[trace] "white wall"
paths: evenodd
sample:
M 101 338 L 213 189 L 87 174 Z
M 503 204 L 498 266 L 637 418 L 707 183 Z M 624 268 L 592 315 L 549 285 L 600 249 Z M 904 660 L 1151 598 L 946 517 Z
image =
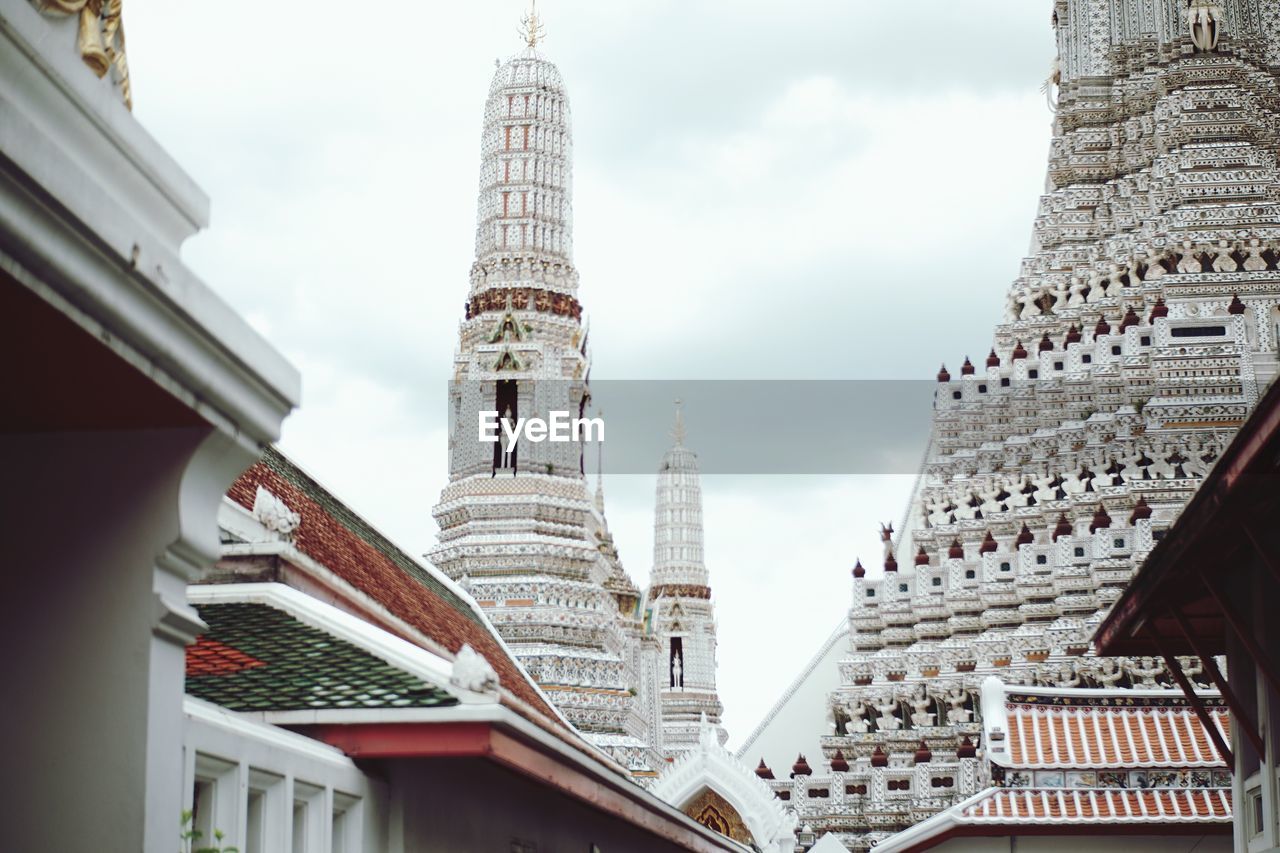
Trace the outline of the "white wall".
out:
M 847 622 L 842 618 L 833 641 L 829 638 L 827 648 L 817 660 L 812 670 L 790 686 L 791 694 L 773 709 L 771 718 L 736 750 L 736 755 L 744 765 L 754 769 L 762 757 L 780 780 L 786 778 L 798 753 L 803 753 L 816 773 L 825 770 L 819 738 L 834 731 L 826 716 L 827 696 L 840 686 L 838 662 L 848 654 Z M 802 666 L 808 666 L 813 660 L 805 658 Z
M 387 850 L 386 786 L 362 772 L 353 761 L 332 747 L 270 725 L 253 722 L 211 704 L 188 698 L 184 706 L 183 781 L 184 808 L 199 810 L 195 825 L 204 833 L 201 843 L 211 843 L 214 828 L 226 834 L 222 844 L 236 846 L 241 853 L 273 853 L 278 850 L 305 853 L 355 853 Z
M 9 778 L 22 782 L 7 787 L 4 847 L 11 850 L 144 850 L 144 822 L 154 811 L 176 845 L 180 803 L 178 793 L 183 647 L 156 629 L 163 612 L 156 593 L 171 575 L 156 566 L 168 547 L 180 539 L 179 492 L 190 461 L 210 430 L 188 429 L 0 435 L 0 506 L 5 534 L 4 593 L 0 598 L 0 681 L 9 697 L 0 710 L 0 749 Z

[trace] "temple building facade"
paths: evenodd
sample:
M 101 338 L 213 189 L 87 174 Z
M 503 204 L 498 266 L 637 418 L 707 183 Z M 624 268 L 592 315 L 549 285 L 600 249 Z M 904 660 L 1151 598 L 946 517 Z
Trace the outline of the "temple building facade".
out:
M 1159 656 L 1098 657 L 1090 637 L 1276 374 L 1280 284 L 1280 185 L 1276 66 L 1280 58 L 1280 6 L 1263 0 L 1140 2 L 1136 0 L 1058 0 L 1050 7 L 1059 52 L 1047 88 L 1054 117 L 1045 191 L 1035 218 L 1030 250 L 1008 295 L 1006 314 L 977 358 L 938 372 L 931 440 L 899 533 L 885 526 L 883 566 L 854 566 L 848 636 L 836 689 L 826 696 L 824 730 L 796 738 L 801 750 L 817 735 L 820 753 L 799 757 L 792 771 L 804 784 L 778 781 L 802 822 L 862 851 L 986 788 L 1011 785 L 1010 777 L 983 779 L 976 755 L 993 750 L 980 696 L 982 682 L 993 675 L 1034 695 L 1050 688 L 1177 692 L 1174 674 Z M 1218 818 L 1232 793 L 1217 770 L 1196 780 L 1213 793 L 1196 800 Z M 1181 660 L 1193 688 L 1212 687 L 1197 659 Z M 1084 774 L 1071 783 L 1096 802 L 1102 776 Z

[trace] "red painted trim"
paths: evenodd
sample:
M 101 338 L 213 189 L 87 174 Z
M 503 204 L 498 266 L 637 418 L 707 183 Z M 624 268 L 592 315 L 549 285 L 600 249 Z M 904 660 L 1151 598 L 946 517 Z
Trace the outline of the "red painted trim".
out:
M 492 724 L 484 722 L 469 723 L 453 722 L 449 723 L 413 724 L 381 723 L 356 725 L 342 724 L 325 724 L 297 727 L 308 735 L 338 748 L 352 758 L 437 758 L 482 757 L 491 753 L 490 736 Z
M 1213 580 L 1207 577 L 1201 567 L 1199 579 L 1216 603 L 1224 616 L 1228 625 L 1248 650 L 1257 669 L 1262 673 L 1276 695 L 1280 697 L 1280 673 L 1276 669 L 1270 657 L 1261 646 L 1254 635 L 1252 623 L 1237 611 L 1217 587 Z
M 1207 653 L 1180 609 L 1175 606 L 1171 609 L 1171 613 L 1180 630 L 1199 658 L 1203 668 L 1213 682 L 1231 710 L 1233 728 L 1238 727 L 1250 741 L 1260 756 L 1266 754 L 1262 738 L 1252 720 L 1253 715 L 1247 711 L 1243 704 L 1233 692 L 1215 662 L 1213 656 Z M 1229 766 L 1234 773 L 1234 763 Z
M 739 849 L 729 838 L 720 845 L 672 819 L 667 815 L 586 773 L 559 755 L 489 722 L 322 724 L 290 727 L 338 748 L 352 758 L 419 760 L 469 758 L 491 761 L 688 850 L 712 852 Z
M 1152 640 L 1178 686 L 1182 691 L 1198 717 L 1206 733 L 1214 744 L 1227 767 L 1235 768 L 1234 756 L 1199 695 L 1187 677 L 1176 657 L 1172 654 L 1162 636 L 1155 629 L 1148 628 Z

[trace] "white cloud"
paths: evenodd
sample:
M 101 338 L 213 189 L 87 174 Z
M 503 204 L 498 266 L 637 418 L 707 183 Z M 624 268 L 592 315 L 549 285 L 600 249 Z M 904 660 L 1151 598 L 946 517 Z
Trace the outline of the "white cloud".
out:
M 1047 4 L 994 0 L 981 6 L 932 2 L 865 4 L 839 0 L 666 2 L 555 0 L 539 5 L 549 23 L 546 50 L 568 80 L 575 118 L 575 242 L 599 378 L 916 378 L 984 350 L 1027 241 L 1043 173 L 1049 118 L 1037 90 L 1051 55 Z M 133 0 L 126 12 L 137 115 L 213 197 L 213 226 L 185 247 L 188 262 L 304 370 L 304 407 L 286 423 L 284 448 L 375 523 L 419 554 L 435 539 L 430 509 L 445 477 L 443 397 L 472 258 L 481 112 L 494 57 L 514 53 L 521 2 L 506 0 L 387 9 L 331 1 L 297 5 L 228 0 L 216 5 Z M 719 609 L 721 688 L 734 738 L 744 736 L 844 611 L 852 558 L 876 552 L 876 524 L 901 516 L 904 485 L 866 479 L 777 481 L 707 482 L 708 557 Z M 629 571 L 642 583 L 648 571 L 652 482 L 609 489 L 609 516 Z

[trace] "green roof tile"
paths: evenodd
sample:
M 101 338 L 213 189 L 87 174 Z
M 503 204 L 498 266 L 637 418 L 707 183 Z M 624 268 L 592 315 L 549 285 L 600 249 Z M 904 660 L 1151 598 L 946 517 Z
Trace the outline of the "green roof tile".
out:
M 286 613 L 267 605 L 243 603 L 205 604 L 195 608 L 210 628 L 187 651 L 187 694 L 239 711 L 277 711 L 359 707 L 430 707 L 456 704 L 456 699 L 447 692 L 380 659 L 361 648 L 306 625 Z

